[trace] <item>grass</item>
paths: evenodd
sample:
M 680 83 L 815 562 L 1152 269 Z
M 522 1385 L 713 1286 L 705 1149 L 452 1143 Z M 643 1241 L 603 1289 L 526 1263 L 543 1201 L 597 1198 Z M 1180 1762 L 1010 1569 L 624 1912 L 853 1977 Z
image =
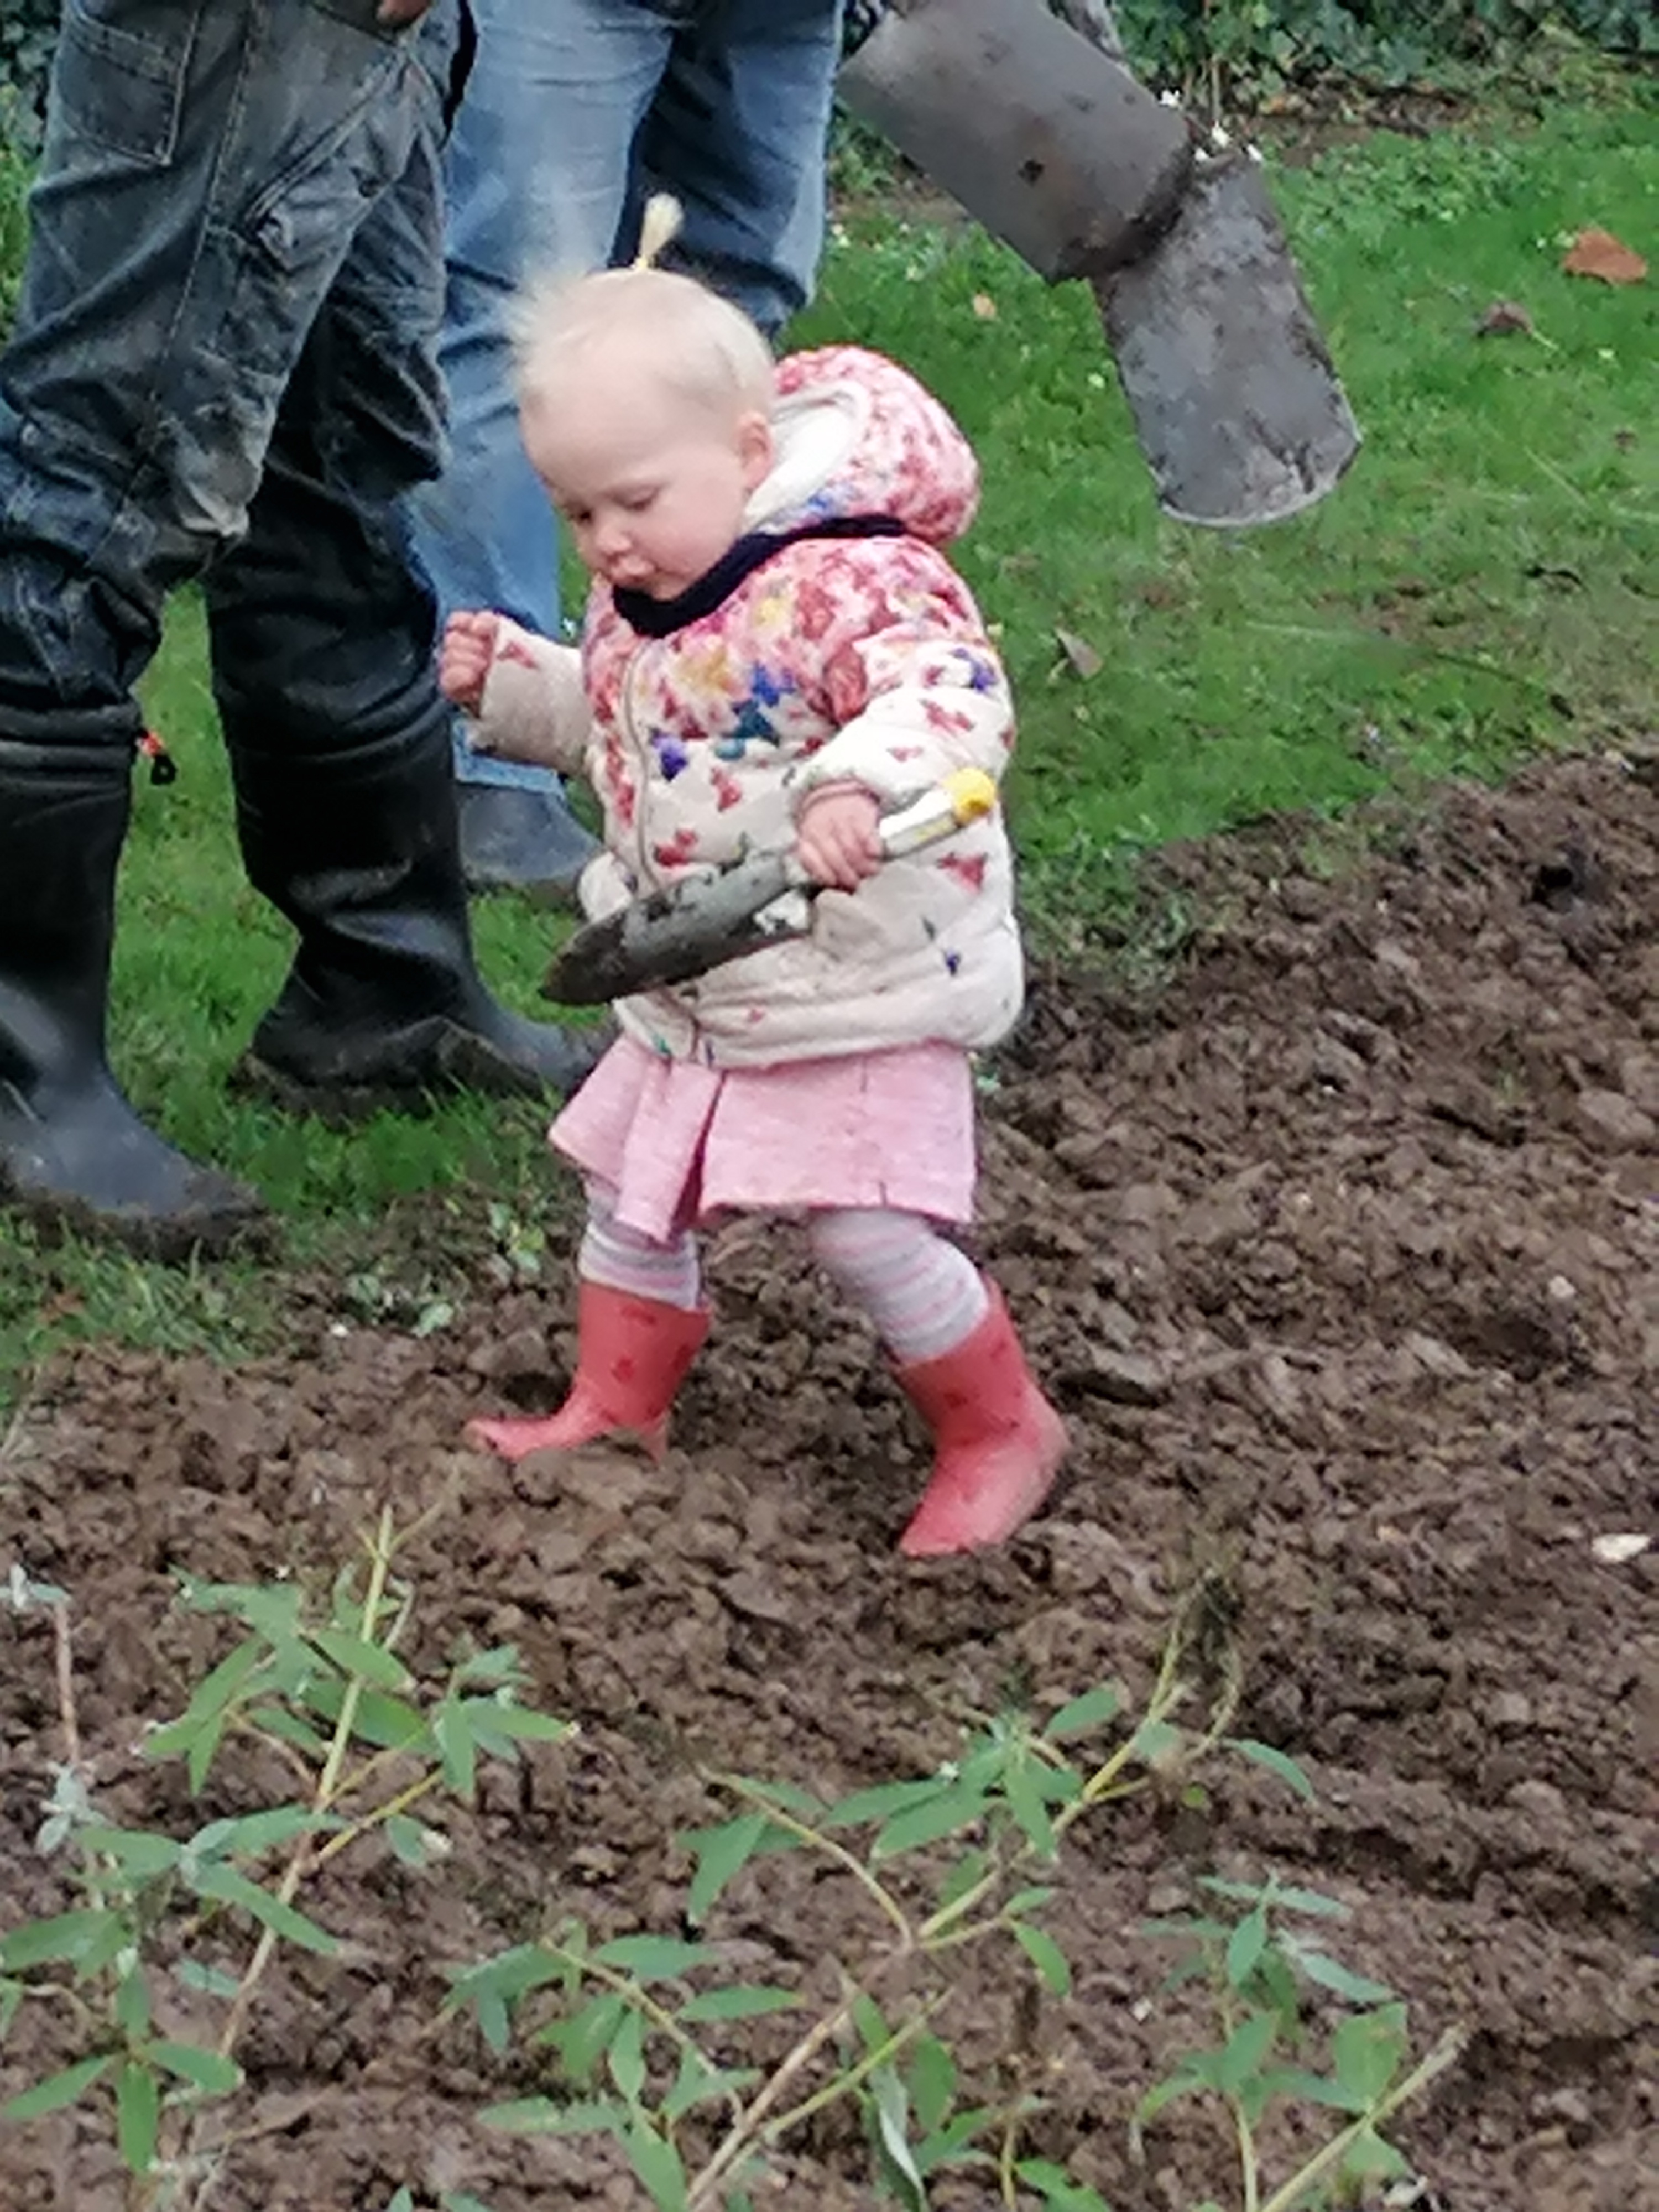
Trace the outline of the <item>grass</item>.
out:
M 963 226 L 860 216 L 835 242 L 801 343 L 851 335 L 908 361 L 951 404 L 981 450 L 986 495 L 962 563 L 1000 633 L 1022 698 L 1023 738 L 1011 799 L 1035 924 L 1064 944 L 1120 898 L 1139 852 L 1285 808 L 1328 817 L 1366 797 L 1454 775 L 1492 775 L 1538 746 L 1603 742 L 1652 723 L 1656 525 L 1655 283 L 1614 289 L 1560 273 L 1564 240 L 1595 223 L 1651 254 L 1659 228 L 1659 155 L 1650 112 L 1557 109 L 1525 131 L 1371 140 L 1275 179 L 1313 295 L 1368 441 L 1346 483 L 1311 514 L 1248 537 L 1203 534 L 1158 517 L 1085 291 L 1047 289 L 997 246 Z M 135 1100 L 174 1141 L 262 1184 L 285 1218 L 289 1261 L 359 1282 L 363 1305 L 402 1312 L 464 1297 L 479 1251 L 568 1197 L 547 1175 L 538 1109 L 458 1103 L 419 1123 L 389 1117 L 350 1135 L 331 1133 L 227 1098 L 222 1079 L 285 969 L 286 930 L 242 883 L 206 684 L 199 613 L 187 596 L 177 606 L 146 700 L 184 770 L 171 791 L 143 790 L 124 878 L 112 1026 L 115 1061 Z M 48 1254 L 9 1229 L 0 1284 L 0 1396 L 66 1333 L 234 1352 L 284 1339 L 287 1276 L 247 1266 L 179 1274 L 72 1249 Z M 550 941 L 548 919 L 499 900 L 477 909 L 483 963 L 506 997 L 530 1012 Z M 1476 338 L 1474 325 L 1496 298 L 1522 303 L 1539 335 Z M 1056 643 L 1057 629 L 1087 641 L 1102 665 L 1081 680 Z

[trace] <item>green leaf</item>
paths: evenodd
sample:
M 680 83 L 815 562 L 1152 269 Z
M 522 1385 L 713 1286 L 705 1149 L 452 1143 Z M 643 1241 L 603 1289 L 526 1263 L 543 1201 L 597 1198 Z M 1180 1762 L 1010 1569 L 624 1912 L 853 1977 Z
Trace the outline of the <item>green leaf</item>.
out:
M 1037 1856 L 1050 1861 L 1057 1856 L 1058 1841 L 1042 1790 L 1030 1766 L 1017 1759 L 1007 1766 L 1003 1783 L 1006 1797 L 1018 1826 Z
M 105 1908 L 86 1908 L 45 1919 L 26 1923 L 0 1938 L 0 1967 L 15 1973 L 51 1963 L 77 1964 L 91 1952 L 94 1943 L 107 1944 L 112 1929 L 115 1934 L 115 1948 L 119 1950 L 128 1934 L 128 1923 L 123 1916 Z
M 795 1784 L 774 1778 L 763 1780 L 744 1778 L 746 1788 L 764 1802 L 768 1802 L 815 1826 L 821 1827 L 823 1824 L 826 1808 L 812 1793 Z
M 155 2163 L 159 2129 L 161 2096 L 158 2080 L 153 2069 L 138 2059 L 123 2061 L 116 2082 L 118 2139 L 121 2157 L 130 2172 L 140 2176 L 149 2174 Z
M 172 1838 L 160 1833 L 89 1826 L 80 1830 L 79 1839 L 86 1851 L 112 1860 L 122 1871 L 139 1881 L 152 1880 L 171 1870 L 178 1863 L 182 1847 Z
M 644 2024 L 638 2012 L 629 2009 L 622 2020 L 607 2052 L 607 2065 L 616 2087 L 630 2107 L 639 2104 L 645 2085 Z
M 908 2100 L 902 2081 L 890 2065 L 878 2066 L 867 2079 L 880 2148 L 897 2193 L 910 2212 L 927 2212 L 927 2191 L 908 2140 Z
M 1394 2147 L 1371 2128 L 1364 2128 L 1358 2132 L 1344 2156 L 1341 2171 L 1345 2178 L 1364 2182 L 1396 2179 L 1406 2176 L 1410 2171 L 1407 2162 Z
M 447 1698 L 436 1708 L 432 1717 L 432 1730 L 439 1749 L 446 1785 L 465 1802 L 471 1802 L 476 1789 L 477 1746 L 463 1703 Z
M 379 1644 L 332 1626 L 319 1626 L 304 1631 L 305 1640 L 347 1674 L 373 1686 L 394 1693 L 405 1690 L 410 1680 L 407 1668 L 395 1656 Z
M 635 2172 L 659 2212 L 684 2212 L 688 2203 L 688 2183 L 682 2160 L 672 2142 L 653 2127 L 644 2115 L 635 2112 L 623 2136 L 623 2144 Z
M 957 2067 L 949 2049 L 935 2036 L 925 2033 L 914 2043 L 906 2069 L 907 2086 L 915 2108 L 917 2126 L 925 2136 L 932 2136 L 941 2127 L 952 2104 L 957 2089 Z
M 769 1832 L 776 1832 L 763 1814 L 756 1812 L 714 1827 L 682 1833 L 675 1840 L 696 1860 L 696 1872 L 687 1896 L 687 1917 L 691 1924 L 702 1925 L 723 1890 L 760 1848 Z
M 945 2124 L 929 2134 L 916 2147 L 917 2163 L 926 2175 L 944 2164 L 953 2163 L 961 2166 L 990 2163 L 985 2154 L 968 2148 L 975 2136 L 1000 2123 L 1006 2125 L 1006 2117 L 993 2107 L 967 2108 L 951 2117 Z
M 0 2119 L 22 2124 L 64 2108 L 77 2101 L 83 2093 L 105 2075 L 116 2063 L 116 2054 L 109 2053 L 79 2061 L 0 2106 Z
M 579 1732 L 576 1724 L 542 1712 L 532 1707 L 492 1700 L 489 1703 L 495 1727 L 508 1739 L 562 1743 Z
M 1224 1746 L 1283 1782 L 1305 1802 L 1315 1802 L 1316 1792 L 1303 1768 L 1291 1757 L 1276 1747 L 1254 1739 L 1224 1738 Z
M 1228 1982 L 1235 1990 L 1242 1990 L 1250 1978 L 1269 1942 L 1269 1927 L 1267 1904 L 1259 1905 L 1234 1928 L 1227 1944 L 1225 1954 L 1225 1971 Z
M 1094 2189 L 1073 2180 L 1063 2167 L 1045 2160 L 1018 2160 L 1014 2171 L 1017 2178 L 1040 2196 L 1052 2212 L 1110 2212 L 1110 2208 Z
M 677 2075 L 660 2106 L 660 2117 L 671 2128 L 698 2106 L 720 2092 L 720 2073 L 694 2046 L 681 2047 Z
M 1367 2100 L 1358 2100 L 1339 2082 L 1297 2068 L 1271 2069 L 1261 2078 L 1268 2095 L 1340 2110 L 1352 2113 L 1367 2109 Z
M 1371 2006 L 1386 2004 L 1394 1994 L 1388 1987 L 1346 1968 L 1316 1948 L 1305 1944 L 1289 1933 L 1281 1933 L 1280 1946 L 1306 1978 L 1353 2003 Z
M 434 1740 L 436 1727 L 429 1728 L 427 1717 L 411 1703 L 372 1687 L 360 1692 L 353 1710 L 352 1733 L 355 1739 L 374 1748 L 418 1751 Z M 337 1675 L 316 1678 L 307 1685 L 305 1700 L 307 1707 L 334 1727 L 343 1710 L 348 1686 Z
M 552 2023 L 537 2037 L 557 2050 L 563 2070 L 577 2083 L 586 2083 L 608 2047 L 626 2008 L 623 1998 L 615 1992 L 605 1992 L 587 2002 L 568 2020 Z
M 303 1593 L 295 1583 L 258 1585 L 206 1583 L 186 1576 L 181 1579 L 181 1592 L 186 1604 L 193 1610 L 231 1614 L 244 1620 L 273 1646 L 290 1643 L 299 1635 Z
M 173 1970 L 176 1978 L 185 1988 L 223 2000 L 234 1999 L 239 1992 L 240 1984 L 236 1977 L 207 1963 L 187 1958 L 178 1962 Z
M 495 1686 L 514 1683 L 522 1679 L 525 1668 L 518 1648 L 511 1644 L 492 1647 L 463 1660 L 455 1669 L 454 1680 L 458 1686 L 477 1684 Z
M 1060 1997 L 1070 1994 L 1072 1976 L 1069 1962 L 1054 1939 L 1042 1929 L 1022 1922 L 1015 1922 L 1011 1931 L 1048 1988 Z
M 248 1727 L 262 1735 L 291 1745 L 319 1765 L 327 1757 L 328 1741 L 305 1719 L 283 1706 L 270 1705 L 249 1707 L 245 1717 Z
M 1185 2096 L 1214 2091 L 1219 2085 L 1213 2077 L 1216 2070 L 1212 2054 L 1194 2054 L 1183 2061 L 1177 2071 L 1146 2091 L 1134 2109 L 1137 2126 L 1157 2117 L 1167 2106 Z
M 337 1940 L 321 1927 L 229 1865 L 218 1862 L 198 1869 L 190 1881 L 197 1893 L 245 1911 L 278 1936 L 319 1954 L 331 1955 L 339 1950 Z
M 257 1858 L 292 1841 L 303 1833 L 338 1829 L 342 1824 L 337 1819 L 300 1805 L 287 1805 L 246 1815 L 223 1819 L 209 1824 L 191 1838 L 185 1850 L 198 1861 L 214 1861 L 230 1857 Z
M 148 1978 L 142 1964 L 135 1960 L 128 1971 L 120 1976 L 116 1987 L 112 2010 L 114 2024 L 131 2042 L 145 2037 L 151 2025 L 151 2009 Z
M 1125 1705 L 1125 1694 L 1121 1684 L 1106 1681 L 1066 1703 L 1044 1726 L 1042 1732 L 1045 1738 L 1057 1741 L 1097 1730 L 1120 1716 Z
M 1160 1720 L 1146 1720 L 1136 1730 L 1131 1743 L 1135 1755 L 1146 1767 L 1156 1769 L 1164 1765 L 1181 1747 L 1183 1740 L 1182 1731 L 1171 1723 Z
M 398 2190 L 385 2209 L 385 2212 L 415 2212 L 413 2194 L 406 2185 Z
M 607 2100 L 587 2100 L 562 2104 L 544 2096 L 508 2101 L 484 2109 L 478 2116 L 483 2124 L 507 2132 L 546 2133 L 571 2136 L 599 2132 L 619 2132 L 626 2121 L 624 2108 Z
M 821 1825 L 827 1829 L 883 1822 L 913 1806 L 934 1798 L 944 1786 L 937 1777 L 888 1783 L 860 1790 L 835 1803 L 823 1816 Z
M 197 1685 L 183 1716 L 146 1734 L 143 1747 L 146 1757 L 159 1758 L 183 1753 L 201 1726 L 223 1715 L 266 1654 L 264 1641 L 257 1636 L 243 1640 Z
M 146 2056 L 168 2072 L 214 2095 L 230 2094 L 242 2084 L 242 2070 L 234 2060 L 216 2051 L 194 2045 L 162 2040 L 148 2045 Z
M 892 2033 L 880 2008 L 872 1998 L 861 1993 L 853 2000 L 852 2017 L 867 2055 L 880 2051 L 892 2040 Z
M 678 2010 L 677 2018 L 684 2026 L 732 2021 L 799 2008 L 802 2000 L 799 1993 L 781 1987 L 765 1985 L 741 1985 L 707 1991 L 693 1996 Z
M 401 1863 L 416 1870 L 422 1870 L 428 1865 L 433 1856 L 430 1842 L 431 1831 L 421 1822 L 405 1814 L 392 1814 L 383 1822 L 387 1844 Z
M 1020 1890 L 1009 1898 L 1003 1910 L 1010 1918 L 1018 1918 L 1041 1909 L 1051 1901 L 1056 1892 L 1053 1886 L 1032 1886 Z
M 1220 2054 L 1218 2079 L 1220 2088 L 1226 2094 L 1236 2094 L 1258 2074 L 1277 2034 L 1278 2022 L 1273 2013 L 1262 2012 L 1249 2014 L 1233 2032 Z
M 0 1978 L 0 2040 L 3 2040 L 14 2022 L 23 2001 L 28 1992 L 25 1984 Z
M 984 1818 L 988 1807 L 984 1790 L 976 1784 L 958 1784 L 941 1790 L 933 1798 L 895 1816 L 880 1829 L 872 1847 L 872 1858 L 878 1860 L 893 1857 L 957 1833 L 975 1825 Z
M 598 1963 L 612 1967 L 643 1983 L 682 1977 L 695 1967 L 715 1962 L 720 1954 L 714 1946 L 643 1933 L 616 1939 L 602 1946 L 593 1955 Z
M 1344 2091 L 1356 2100 L 1356 2110 L 1367 2110 L 1382 2096 L 1398 2072 L 1407 2047 L 1405 2007 L 1391 2004 L 1381 2009 L 1348 2018 L 1341 2022 L 1332 2037 L 1332 2060 L 1334 2076 Z

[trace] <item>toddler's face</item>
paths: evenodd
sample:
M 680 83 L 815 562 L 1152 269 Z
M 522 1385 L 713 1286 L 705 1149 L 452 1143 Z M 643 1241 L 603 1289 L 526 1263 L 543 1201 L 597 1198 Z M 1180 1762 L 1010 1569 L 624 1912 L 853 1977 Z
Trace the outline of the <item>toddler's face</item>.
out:
M 583 564 L 609 582 L 662 600 L 675 598 L 709 569 L 741 535 L 745 502 L 771 466 L 770 427 L 757 411 L 728 416 L 676 391 L 658 375 L 641 372 L 605 380 L 602 388 L 532 397 L 524 408 L 523 431 L 529 458 L 568 525 Z

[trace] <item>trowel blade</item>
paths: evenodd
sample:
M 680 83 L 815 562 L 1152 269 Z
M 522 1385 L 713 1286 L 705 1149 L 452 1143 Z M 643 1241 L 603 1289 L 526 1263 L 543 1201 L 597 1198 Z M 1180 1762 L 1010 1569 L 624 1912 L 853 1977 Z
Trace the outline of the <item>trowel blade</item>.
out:
M 1256 162 L 1241 153 L 1200 163 L 1173 225 L 1144 259 L 1093 282 L 1109 345 L 1162 509 L 1176 520 L 1212 527 L 1244 527 L 1282 520 L 1319 501 L 1339 482 L 1358 450 L 1362 437 L 1302 288 L 1290 249 Z

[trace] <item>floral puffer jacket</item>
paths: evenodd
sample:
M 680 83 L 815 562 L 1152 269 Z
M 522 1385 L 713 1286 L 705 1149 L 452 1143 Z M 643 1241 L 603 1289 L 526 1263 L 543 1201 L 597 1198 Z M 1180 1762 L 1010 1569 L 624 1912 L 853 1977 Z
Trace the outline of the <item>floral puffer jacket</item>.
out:
M 578 676 L 576 651 L 503 625 L 474 733 L 481 749 L 587 775 L 604 805 L 605 850 L 584 875 L 581 902 L 590 917 L 754 851 L 789 846 L 799 804 L 820 783 L 854 781 L 897 808 L 957 768 L 978 767 L 1000 778 L 1014 738 L 1008 684 L 971 595 L 939 548 L 965 529 L 975 509 L 979 476 L 972 451 L 944 407 L 896 363 L 857 348 L 837 347 L 786 358 L 778 369 L 777 463 L 750 504 L 738 560 L 754 562 L 721 597 L 720 569 L 668 610 L 631 610 L 659 635 L 635 627 L 602 583 L 592 592 Z M 854 893 L 821 892 L 810 934 L 735 960 L 690 983 L 626 1000 L 616 1010 L 625 1030 L 659 1053 L 718 1066 L 750 1066 L 933 1041 L 983 1047 L 1006 1035 L 1023 1002 L 1023 961 L 1012 906 L 1011 857 L 999 813 L 941 844 L 889 863 Z M 883 517 L 891 535 L 801 534 L 819 527 L 860 529 Z

